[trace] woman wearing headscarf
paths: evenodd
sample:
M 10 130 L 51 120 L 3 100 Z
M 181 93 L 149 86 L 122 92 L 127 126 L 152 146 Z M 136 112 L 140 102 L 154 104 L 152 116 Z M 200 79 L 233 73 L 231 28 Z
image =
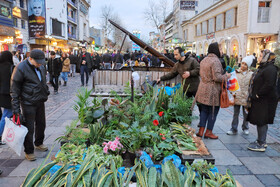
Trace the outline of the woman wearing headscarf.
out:
M 2 134 L 4 130 L 5 124 L 5 117 L 9 117 L 8 118 L 12 117 L 11 101 L 10 90 L 10 82 L 13 69 L 14 65 L 13 64 L 13 56 L 11 52 L 7 51 L 3 51 L 0 55 L 0 108 L 3 108 L 3 112 L 0 123 L 0 145 L 2 144 L 1 140 Z
M 250 123 L 257 126 L 258 138 L 256 141 L 249 144 L 248 149 L 254 151 L 265 151 L 267 146 L 266 141 L 267 132 L 268 128 L 268 124 L 273 124 L 277 106 L 278 102 L 277 89 L 276 85 L 277 79 L 277 74 L 278 68 L 274 64 L 276 56 L 268 50 L 264 50 L 262 55 L 262 59 L 260 60 L 260 64 L 256 72 L 252 76 L 249 87 L 248 106 L 247 106 L 249 111 L 247 119 Z
M 208 50 L 208 56 L 203 59 L 200 64 L 200 75 L 201 79 L 196 96 L 197 102 L 201 104 L 200 123 L 200 127 L 197 136 L 201 137 L 204 135 L 204 138 L 217 139 L 219 138 L 212 133 L 217 116 L 219 111 L 220 105 L 221 86 L 222 82 L 227 80 L 231 75 L 227 73 L 223 75 L 223 68 L 221 63 L 219 59 L 221 55 L 221 53 L 217 42 L 210 44 Z M 207 128 L 205 135 L 204 132 L 206 127 Z
M 67 84 L 68 79 L 68 75 L 70 71 L 70 59 L 68 58 L 66 53 L 64 53 L 66 52 L 62 53 L 61 62 L 62 60 L 62 68 L 61 77 L 64 81 L 64 85 L 62 86 L 66 86 Z

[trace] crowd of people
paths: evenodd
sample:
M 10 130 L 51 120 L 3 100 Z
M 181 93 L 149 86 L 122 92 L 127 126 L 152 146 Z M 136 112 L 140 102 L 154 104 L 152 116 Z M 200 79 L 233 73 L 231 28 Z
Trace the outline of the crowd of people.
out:
M 45 104 L 50 93 L 47 83 L 51 84 L 54 90 L 54 95 L 58 94 L 58 89 L 60 85 L 67 86 L 68 78 L 76 76 L 76 73 L 80 73 L 81 79 L 81 86 L 88 86 L 89 76 L 95 69 L 120 69 L 124 66 L 135 66 L 139 65 L 157 67 L 162 66 L 162 62 L 154 56 L 137 52 L 121 54 L 120 51 L 114 51 L 112 54 L 108 52 L 102 55 L 95 53 L 90 54 L 84 46 L 79 54 L 50 51 L 50 58 L 46 58 L 46 53 L 36 49 L 24 56 L 20 52 L 12 51 L 14 52 L 5 51 L 0 54 L 0 113 L 1 117 L 0 126 L 0 140 L 5 126 L 5 117 L 19 119 L 23 125 L 27 127 L 28 131 L 24 143 L 25 158 L 31 161 L 36 160 L 34 153 L 34 148 L 43 151 L 47 151 L 48 147 L 43 144 L 46 125 L 45 110 Z M 265 151 L 267 146 L 266 140 L 268 125 L 273 123 L 278 102 L 279 96 L 277 92 L 278 67 L 274 64 L 276 55 L 268 50 L 263 50 L 258 60 L 255 56 L 247 56 L 241 59 L 239 64 L 240 68 L 236 70 L 237 78 L 240 86 L 240 90 L 234 94 L 234 112 L 231 127 L 226 134 L 235 136 L 238 132 L 239 116 L 240 110 L 242 107 L 243 116 L 242 129 L 244 134 L 249 135 L 249 123 L 257 126 L 257 140 L 250 143 L 248 149 L 254 151 Z M 231 74 L 226 71 L 225 59 L 230 58 L 222 54 L 221 46 L 216 43 L 209 44 L 208 55 L 197 55 L 189 52 L 185 54 L 184 50 L 180 47 L 175 48 L 173 55 L 167 50 L 164 51 L 164 55 L 176 63 L 169 73 L 159 78 L 156 83 L 168 80 L 180 75 L 185 82 L 184 89 L 186 96 L 195 98 L 199 111 L 200 115 L 199 129 L 196 136 L 213 139 L 218 139 L 218 136 L 213 133 L 216 119 L 220 109 L 221 101 L 220 97 L 221 93 L 221 85 L 231 77 Z M 251 71 L 252 66 L 258 68 Z M 0 141 L 0 144 L 5 143 Z

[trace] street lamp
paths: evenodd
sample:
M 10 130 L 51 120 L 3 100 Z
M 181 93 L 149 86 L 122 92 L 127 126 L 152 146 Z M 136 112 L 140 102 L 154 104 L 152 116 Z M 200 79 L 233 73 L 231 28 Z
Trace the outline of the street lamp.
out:
M 49 55 L 50 55 L 49 44 L 49 43 L 52 38 L 52 36 L 46 35 L 45 36 L 46 40 L 47 38 L 48 44 L 48 58 L 50 58 Z

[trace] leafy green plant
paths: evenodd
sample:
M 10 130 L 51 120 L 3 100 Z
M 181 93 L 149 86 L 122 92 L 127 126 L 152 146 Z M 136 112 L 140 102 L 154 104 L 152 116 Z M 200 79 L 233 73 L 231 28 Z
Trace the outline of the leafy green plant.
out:
M 106 127 L 102 122 L 98 122 L 94 124 L 91 124 L 88 126 L 90 130 L 89 138 L 90 144 L 96 144 L 100 145 L 104 140 L 105 138 L 105 134 L 108 128 L 109 127 Z
M 76 146 L 75 144 L 70 143 L 66 143 L 61 146 L 60 151 L 57 155 L 55 161 L 62 163 L 66 163 L 71 162 L 75 165 L 76 164 L 81 164 L 83 162 L 83 158 L 85 151 L 85 145 L 80 145 Z
M 209 170 L 214 168 L 214 164 L 213 166 L 210 162 L 209 164 L 206 160 L 204 161 L 199 161 L 192 164 L 191 166 L 194 170 L 195 171 L 200 175 L 203 176 L 208 177 L 208 172 Z

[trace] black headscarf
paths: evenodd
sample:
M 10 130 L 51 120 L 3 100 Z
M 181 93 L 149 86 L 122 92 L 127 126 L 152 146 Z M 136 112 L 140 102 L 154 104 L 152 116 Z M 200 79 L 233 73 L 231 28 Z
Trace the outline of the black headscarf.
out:
M 11 52 L 9 51 L 3 51 L 2 53 L 1 51 L 0 58 L 0 63 L 8 63 L 13 64 L 13 56 Z
M 215 43 L 211 43 L 208 48 L 208 53 L 212 53 L 215 54 L 219 59 L 221 55 L 220 52 L 219 47 L 217 42 L 213 42 Z

